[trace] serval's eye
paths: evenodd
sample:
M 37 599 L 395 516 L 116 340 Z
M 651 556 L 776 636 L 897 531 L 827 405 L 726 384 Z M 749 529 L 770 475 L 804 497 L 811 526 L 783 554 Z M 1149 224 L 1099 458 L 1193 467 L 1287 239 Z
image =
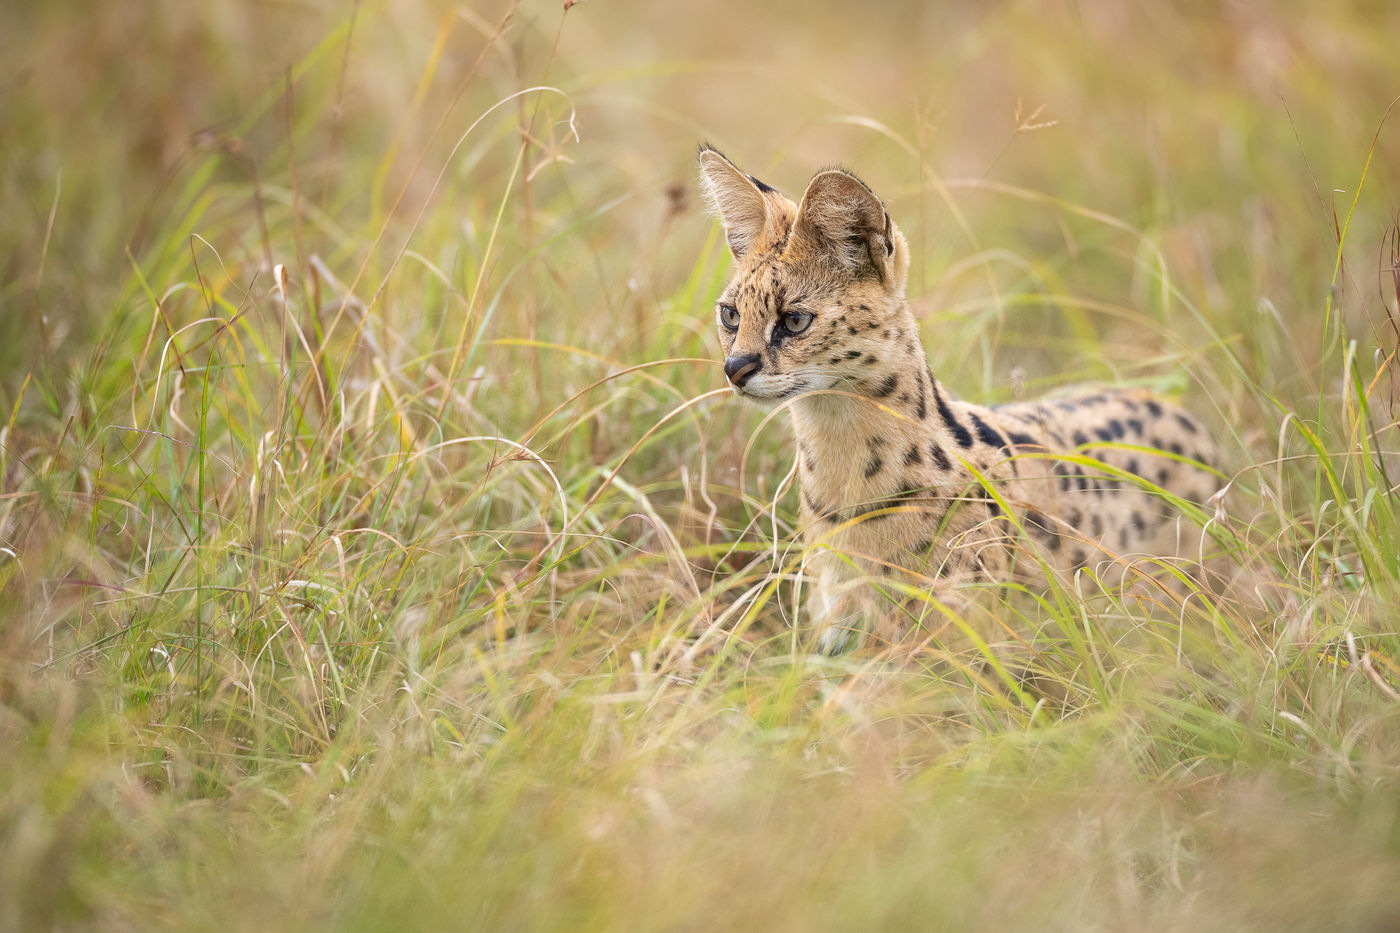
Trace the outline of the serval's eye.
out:
M 726 304 L 719 304 L 719 310 L 720 318 L 722 323 L 725 328 L 731 331 L 737 331 L 739 326 L 741 317 L 739 312 L 734 306 Z
M 794 335 L 802 332 L 810 326 L 814 316 L 807 312 L 789 312 L 782 315 L 782 325 L 787 332 Z

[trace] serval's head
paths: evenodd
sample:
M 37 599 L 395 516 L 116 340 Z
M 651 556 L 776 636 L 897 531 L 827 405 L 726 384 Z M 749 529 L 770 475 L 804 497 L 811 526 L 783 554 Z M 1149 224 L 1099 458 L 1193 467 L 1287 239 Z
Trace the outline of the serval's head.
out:
M 700 175 L 706 194 L 721 218 L 734 263 L 733 276 L 717 301 L 718 328 L 728 380 L 737 393 L 760 403 L 779 403 L 804 393 L 831 389 L 876 397 L 892 370 L 904 368 L 910 355 L 922 355 L 904 299 L 909 248 L 877 195 L 847 170 L 822 170 L 812 178 L 799 204 L 740 169 L 715 149 L 702 145 L 699 154 Z

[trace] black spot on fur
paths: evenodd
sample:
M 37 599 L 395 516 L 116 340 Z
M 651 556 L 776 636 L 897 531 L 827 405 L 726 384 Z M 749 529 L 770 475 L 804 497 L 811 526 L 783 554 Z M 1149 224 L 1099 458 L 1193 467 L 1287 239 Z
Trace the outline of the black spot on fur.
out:
M 1027 511 L 1024 520 L 1025 524 L 1035 536 L 1039 538 L 1047 544 L 1052 551 L 1057 551 L 1061 545 L 1060 536 L 1056 533 L 1048 519 L 1038 510 L 1032 509 Z
M 918 389 L 918 401 L 916 413 L 919 420 L 923 420 L 927 417 L 926 389 L 922 378 L 920 378 Z
M 1127 419 L 1127 425 L 1134 435 L 1141 437 L 1143 432 L 1143 424 L 1141 420 L 1136 418 Z
M 867 365 L 867 366 L 876 364 L 878 362 L 878 358 L 872 355 L 868 355 L 863 361 L 863 365 Z
M 922 463 L 921 451 L 917 445 L 911 445 L 908 449 L 904 458 L 904 465 L 910 466 Z
M 1158 485 L 1165 487 L 1169 481 L 1170 477 L 1170 472 L 1168 468 L 1164 467 L 1158 471 Z
M 1114 438 L 1114 436 L 1110 430 L 1103 428 L 1096 428 L 1093 432 L 1095 436 L 1101 441 L 1106 442 L 1111 442 Z
M 1089 437 L 1082 431 L 1076 430 L 1072 436 L 1073 443 L 1077 446 L 1083 446 L 1089 444 Z
M 1194 434 L 1198 433 L 1198 428 L 1194 421 L 1188 416 L 1183 413 L 1175 413 L 1175 418 L 1180 425 L 1189 433 Z
M 1161 406 L 1156 401 L 1148 400 L 1145 403 L 1147 409 L 1150 415 L 1155 418 L 1159 418 L 1163 413 Z
M 1006 441 L 995 429 L 988 425 L 975 413 L 970 413 L 970 417 L 979 439 L 987 445 L 998 448 L 1006 447 Z
M 870 479 L 879 473 L 883 467 L 883 457 L 877 453 L 872 453 L 867 462 L 864 472 L 864 478 Z
M 862 355 L 862 351 L 856 350 L 851 350 L 846 352 L 845 357 L 846 359 L 850 360 L 859 359 Z
M 1130 458 L 1125 465 L 1125 470 L 1130 473 L 1137 475 L 1141 475 L 1138 462 L 1136 458 Z
M 973 443 L 972 434 L 959 422 L 935 384 L 933 391 L 935 404 L 942 420 L 952 433 L 959 446 L 965 449 L 971 447 Z
M 894 392 L 898 384 L 898 376 L 895 374 L 890 374 L 885 377 L 879 385 L 872 393 L 873 398 L 883 398 L 887 397 Z
M 1007 433 L 1011 442 L 1019 446 L 1040 446 L 1038 441 L 1032 436 L 1024 432 L 1016 431 Z
M 1123 423 L 1117 419 L 1111 419 L 1108 423 L 1108 428 L 1113 438 L 1117 439 L 1122 438 L 1125 434 L 1125 429 Z
M 952 465 L 948 457 L 941 447 L 935 442 L 930 442 L 930 454 L 935 464 L 940 470 L 947 471 L 952 470 Z

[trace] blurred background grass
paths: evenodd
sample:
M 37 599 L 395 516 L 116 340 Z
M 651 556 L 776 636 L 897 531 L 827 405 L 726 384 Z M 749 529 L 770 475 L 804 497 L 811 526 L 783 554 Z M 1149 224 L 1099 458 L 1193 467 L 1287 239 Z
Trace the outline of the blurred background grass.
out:
M 1394 486 L 1395 227 L 1400 139 L 1383 118 L 1400 87 L 1395 4 L 832 4 L 384 3 L 10 4 L 0 10 L 0 927 L 16 928 L 677 928 L 1390 929 L 1399 926 L 1397 520 Z M 961 394 L 993 402 L 1081 380 L 1138 381 L 1186 397 L 1224 437 L 1237 478 L 1221 524 L 1273 582 L 1270 605 L 1006 602 L 1001 617 L 1056 701 L 1009 697 L 953 639 L 906 657 L 809 658 L 789 569 L 795 556 L 785 426 L 720 395 L 711 305 L 728 261 L 694 187 L 693 150 L 704 138 L 792 196 L 819 165 L 848 164 L 885 197 L 913 245 L 912 293 L 934 369 Z

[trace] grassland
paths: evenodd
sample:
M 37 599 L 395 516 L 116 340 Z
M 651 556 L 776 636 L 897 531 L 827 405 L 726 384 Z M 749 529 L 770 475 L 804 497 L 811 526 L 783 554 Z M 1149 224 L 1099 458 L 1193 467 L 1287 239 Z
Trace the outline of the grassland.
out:
M 1390 930 L 1400 928 L 1400 442 L 1394 413 L 1400 142 L 1396 4 L 1202 4 L 1156 13 L 1115 4 L 559 4 L 10 3 L 0 9 L 0 929 L 665 929 Z M 819 164 L 851 164 L 884 195 L 913 244 L 912 289 L 934 370 L 961 394 L 994 402 L 1082 381 L 1135 382 L 1183 397 L 1221 434 L 1234 472 L 1223 512 L 1202 516 L 1267 592 L 1267 600 L 1001 595 L 997 653 L 940 631 L 915 651 L 812 657 L 800 602 L 787 426 L 721 393 L 711 305 L 728 263 L 714 223 L 698 206 L 691 158 L 704 138 L 793 194 Z M 1019 692 L 995 675 L 1006 650 L 1034 670 L 1039 690 Z

